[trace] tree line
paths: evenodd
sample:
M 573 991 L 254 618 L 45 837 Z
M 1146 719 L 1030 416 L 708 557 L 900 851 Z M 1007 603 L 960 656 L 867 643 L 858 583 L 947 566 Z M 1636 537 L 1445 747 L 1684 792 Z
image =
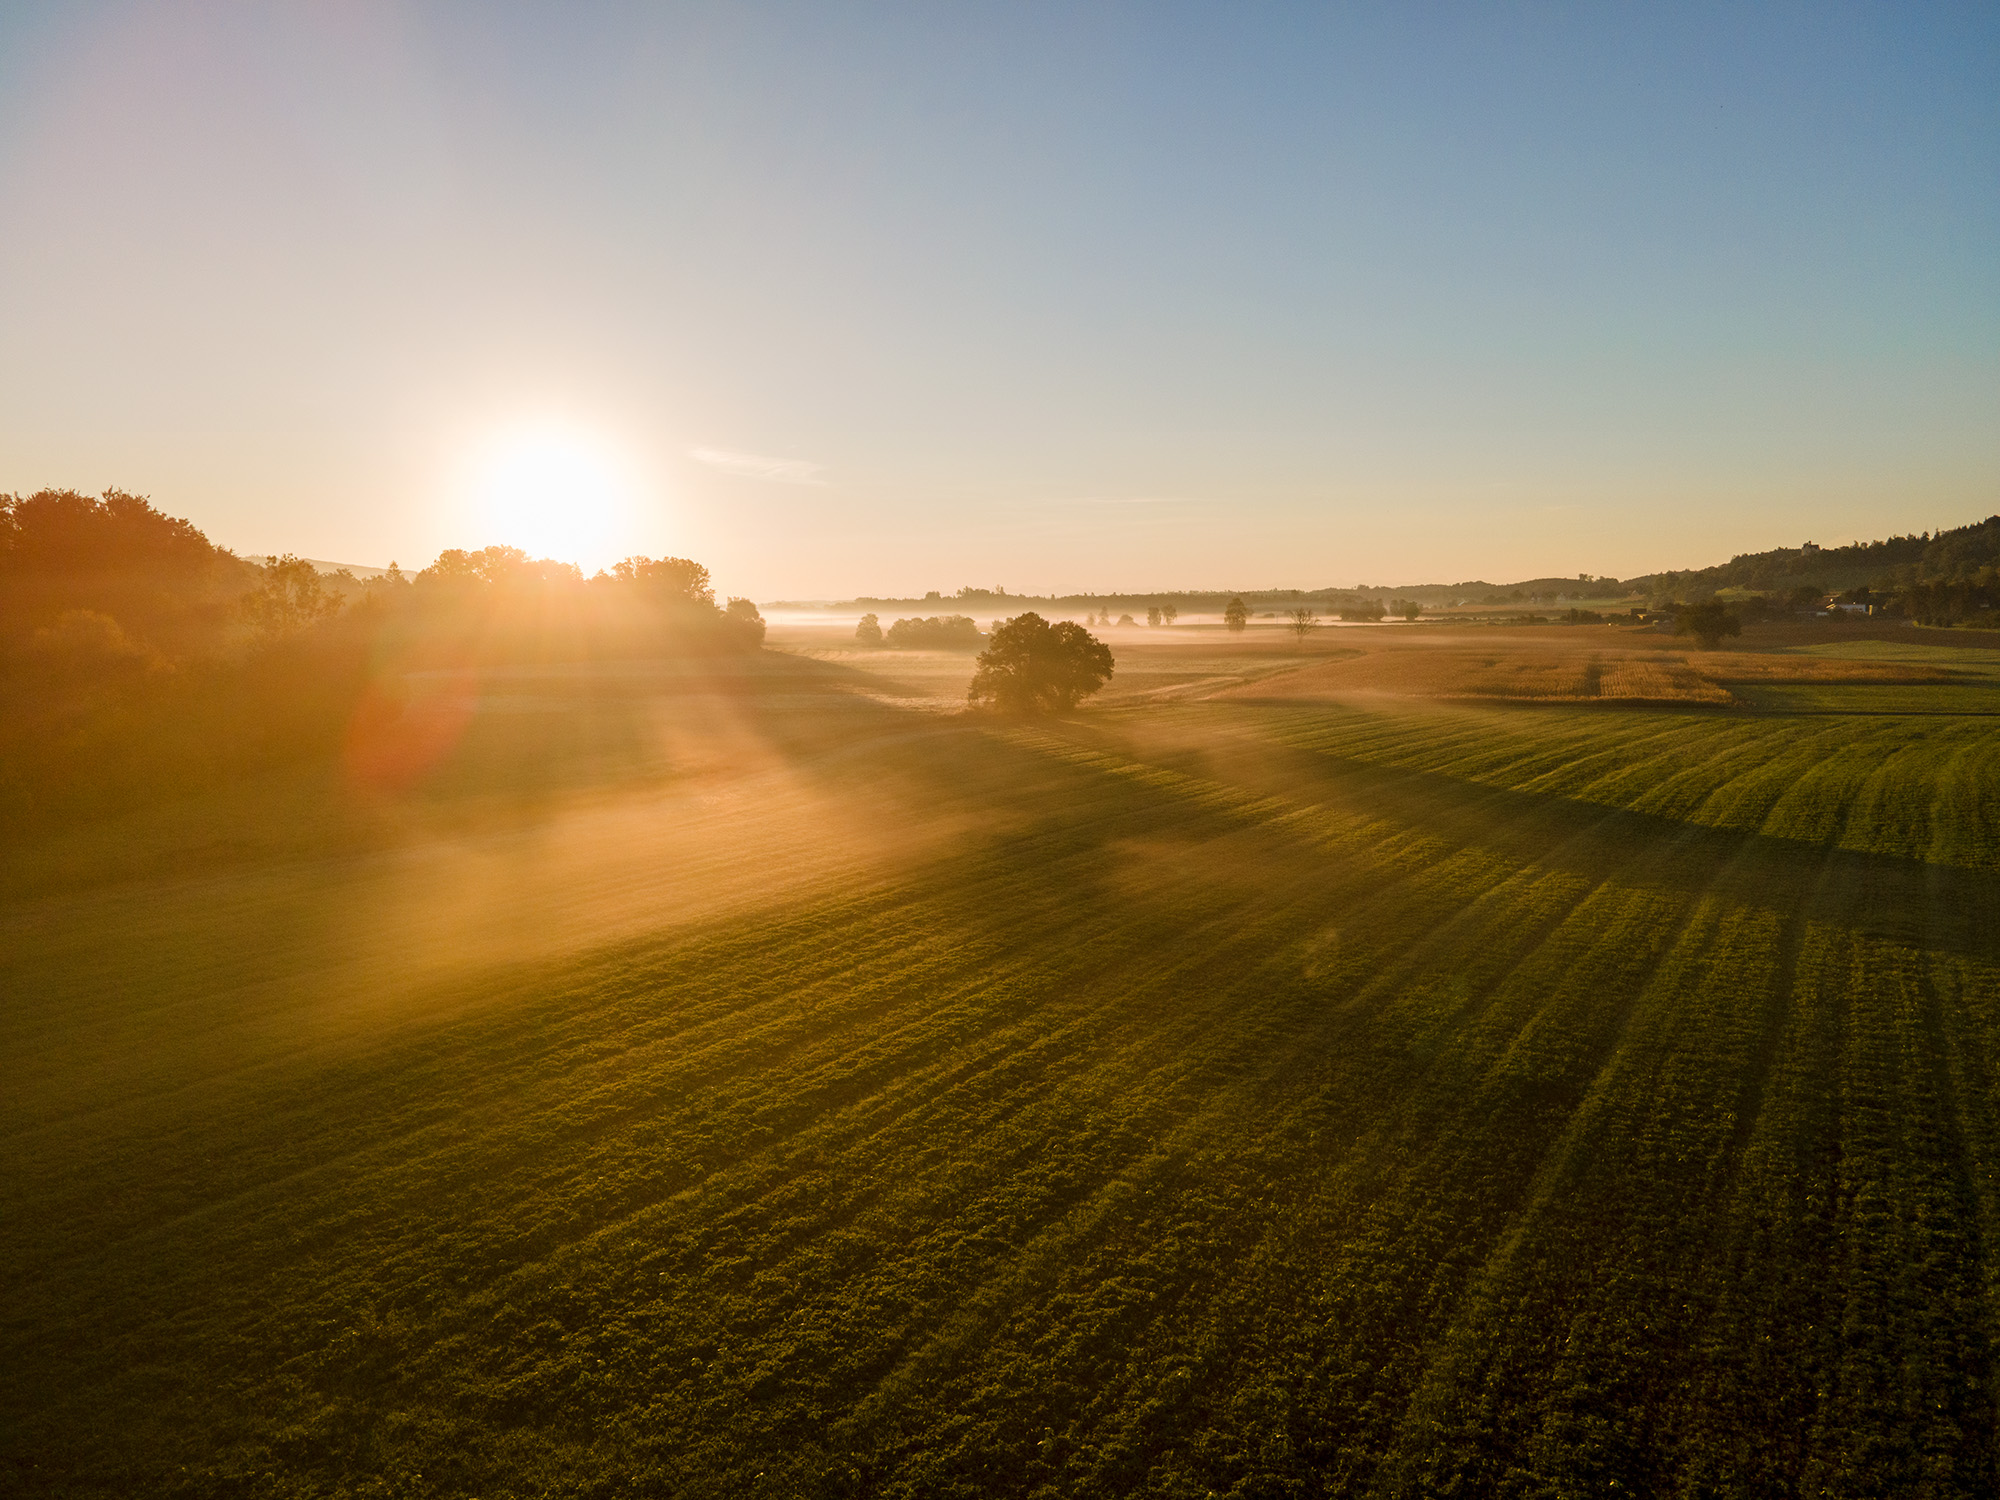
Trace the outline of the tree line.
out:
M 1908 620 L 1925 626 L 2000 628 L 2000 570 L 1988 569 L 1965 579 L 1877 588 L 1863 585 L 1831 594 L 1809 585 L 1797 586 L 1780 594 L 1747 593 L 1728 600 L 1715 596 L 1655 601 L 1650 614 L 1672 617 L 1677 633 L 1695 635 L 1706 647 L 1715 645 L 1724 637 L 1739 635 L 1743 626 L 1806 615 L 1821 616 L 1836 624 L 1858 617 L 1880 620 Z M 1571 610 L 1572 623 L 1597 623 L 1602 617 L 1580 620 L 1581 611 Z
M 1647 597 L 1698 597 L 1729 589 L 1748 590 L 1776 598 L 1807 591 L 1819 597 L 1865 588 L 1877 594 L 1913 596 L 1918 589 L 1967 584 L 1990 591 L 2000 566 L 2000 515 L 1964 526 L 1826 548 L 1807 540 L 1799 546 L 1738 555 L 1725 564 L 1697 570 L 1663 572 L 1629 579 L 1625 587 Z
M 333 757 L 349 775 L 381 785 L 404 784 L 436 764 L 441 743 L 410 694 L 413 677 L 444 678 L 475 692 L 482 672 L 500 666 L 656 656 L 717 657 L 759 650 L 767 628 L 755 603 L 742 597 L 718 602 L 708 569 L 692 559 L 631 556 L 596 575 L 507 546 L 447 550 L 415 574 L 392 565 L 372 578 L 321 569 L 294 555 L 240 558 L 138 495 L 47 490 L 0 499 L 0 841 L 33 836 L 42 830 L 307 759 Z M 1014 713 L 1071 709 L 1111 678 L 1112 654 L 1080 626 L 1025 614 L 983 633 L 962 614 L 865 625 L 887 646 L 980 651 L 970 702 Z
M 48 490 L 0 497 L 0 823 L 15 834 L 127 806 L 163 791 L 211 784 L 338 749 L 361 716 L 393 720 L 410 671 L 473 673 L 507 663 L 673 654 L 720 655 L 756 650 L 765 624 L 749 600 L 717 602 L 706 567 L 687 559 L 633 557 L 596 576 L 504 546 L 448 551 L 413 576 L 394 566 L 372 579 L 322 571 L 294 555 L 240 558 L 134 494 Z

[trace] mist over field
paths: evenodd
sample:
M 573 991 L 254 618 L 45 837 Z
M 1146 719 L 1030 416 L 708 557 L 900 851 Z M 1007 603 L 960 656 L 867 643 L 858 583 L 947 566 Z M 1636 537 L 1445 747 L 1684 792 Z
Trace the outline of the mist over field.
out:
M 0 1269 L 0 1498 L 235 1500 L 1209 1500 L 1984 1499 L 2000 1492 L 2000 8 L 1958 4 L 1816 7 L 841 6 L 344 0 L 336 6 L 82 0 L 0 14 Z
M 1987 1491 L 1994 1483 L 1993 1236 L 2000 1028 L 2000 631 L 1990 627 L 2000 522 L 1953 532 L 1841 592 L 1779 582 L 1669 601 L 1656 580 L 1506 587 L 1428 608 L 1398 593 L 1033 600 L 810 606 L 717 605 L 698 562 L 637 557 L 596 576 L 498 547 L 371 578 L 232 556 L 141 500 L 51 493 L 6 500 L 7 862 L 0 894 L 0 1041 L 15 1066 L 0 1115 L 1 1244 L 16 1275 L 0 1360 L 0 1462 L 22 1493 L 803 1494 Z

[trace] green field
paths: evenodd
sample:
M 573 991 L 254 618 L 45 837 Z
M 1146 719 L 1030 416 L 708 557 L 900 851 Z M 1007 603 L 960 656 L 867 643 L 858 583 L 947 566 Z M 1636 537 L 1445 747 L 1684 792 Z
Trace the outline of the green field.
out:
M 4 1056 L 0 1489 L 53 1496 L 1990 1495 L 2000 1482 L 2000 680 L 1927 687 L 1767 686 L 1747 710 L 1204 697 L 1297 661 L 1276 644 L 1232 656 L 1199 642 L 1120 662 L 1123 694 L 1067 720 L 1021 726 L 947 713 L 967 665 L 950 659 L 775 656 L 724 680 L 639 668 L 492 682 L 455 757 L 419 795 L 370 803 L 313 766 L 17 852 L 0 916 Z
M 1943 683 L 1883 684 L 1793 684 L 1731 683 L 1733 692 L 1747 703 L 1765 712 L 1937 715 L 1974 715 L 2000 713 L 2000 651 L 1876 639 L 1845 642 L 1837 641 L 1795 648 L 1787 654 L 1813 662 L 1849 661 L 1947 672 L 1955 681 Z

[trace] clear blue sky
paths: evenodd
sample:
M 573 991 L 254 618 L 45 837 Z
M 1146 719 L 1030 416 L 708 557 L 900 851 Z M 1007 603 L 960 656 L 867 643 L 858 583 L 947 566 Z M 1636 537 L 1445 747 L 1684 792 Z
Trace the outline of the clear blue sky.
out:
M 0 8 L 0 488 L 137 489 L 239 550 L 421 564 L 442 547 L 509 539 L 594 565 L 627 550 L 703 557 L 730 590 L 791 598 L 998 583 L 1013 589 L 1393 582 L 1697 566 L 1743 550 L 1953 525 L 2000 510 L 2000 6 L 601 6 L 136 4 Z

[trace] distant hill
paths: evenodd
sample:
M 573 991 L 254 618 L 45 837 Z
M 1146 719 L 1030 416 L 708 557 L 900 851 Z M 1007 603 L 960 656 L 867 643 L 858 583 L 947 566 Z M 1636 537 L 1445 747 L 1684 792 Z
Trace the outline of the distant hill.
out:
M 1397 588 L 1365 587 L 1350 591 L 1371 596 L 1398 594 L 1428 603 L 1452 598 L 1472 603 L 1619 597 L 1692 596 L 1733 588 L 1778 594 L 1804 585 L 1829 593 L 1865 586 L 1885 591 L 1917 584 L 1973 582 L 1985 571 L 2000 568 L 2000 515 L 1962 527 L 1825 549 L 1813 543 L 1736 556 L 1727 563 L 1696 570 L 1667 570 L 1626 578 L 1547 577 L 1500 584 L 1477 580 L 1448 584 L 1403 585 Z
M 1150 604 L 1172 602 L 1188 613 L 1216 613 L 1234 596 L 1260 612 L 1304 602 L 1338 608 L 1340 600 L 1408 598 L 1428 606 L 1574 603 L 1698 596 L 1732 588 L 1779 594 L 1805 585 L 1832 594 L 1865 585 L 1883 591 L 1923 584 L 1971 583 L 2000 569 L 2000 514 L 1959 528 L 1826 548 L 1811 543 L 1736 556 L 1726 563 L 1695 570 L 1663 570 L 1621 580 L 1605 575 L 1550 576 L 1500 583 L 1477 579 L 1457 582 L 1298 589 L 1173 589 L 1036 596 L 982 588 L 899 597 L 861 596 L 851 600 L 773 600 L 766 607 L 785 609 L 937 610 L 954 606 L 986 616 L 1026 608 L 1143 610 Z M 344 571 L 363 581 L 385 574 L 385 567 L 307 559 L 321 573 Z
M 1625 580 L 1627 588 L 1645 594 L 1690 594 L 1733 588 L 1772 592 L 1807 585 L 1831 592 L 1863 586 L 1882 588 L 1915 584 L 1971 582 L 1983 571 L 2000 565 L 2000 515 L 1954 529 L 1825 549 L 1812 544 L 1736 556 L 1728 563 L 1691 571 L 1666 571 Z
M 315 559 L 303 559 L 322 574 L 328 574 L 345 571 L 357 579 L 362 580 L 383 576 L 388 568 Z M 258 561 L 253 555 L 249 560 Z

